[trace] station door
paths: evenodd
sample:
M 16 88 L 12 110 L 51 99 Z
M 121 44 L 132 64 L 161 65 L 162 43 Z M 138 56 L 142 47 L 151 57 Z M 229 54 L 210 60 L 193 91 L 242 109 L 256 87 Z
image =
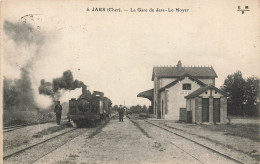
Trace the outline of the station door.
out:
M 203 98 L 202 101 L 202 122 L 209 122 L 209 99 L 207 98 Z
M 213 101 L 213 121 L 216 122 L 220 122 L 220 99 L 218 98 L 214 98 Z

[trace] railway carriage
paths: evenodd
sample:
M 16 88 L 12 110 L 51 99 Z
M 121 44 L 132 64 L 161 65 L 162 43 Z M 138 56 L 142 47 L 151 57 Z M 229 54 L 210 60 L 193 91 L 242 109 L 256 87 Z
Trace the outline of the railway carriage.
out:
M 105 96 L 103 102 L 104 106 L 103 104 L 104 108 L 104 114 L 105 118 L 109 118 L 111 113 L 112 103 L 110 99 L 106 97 Z

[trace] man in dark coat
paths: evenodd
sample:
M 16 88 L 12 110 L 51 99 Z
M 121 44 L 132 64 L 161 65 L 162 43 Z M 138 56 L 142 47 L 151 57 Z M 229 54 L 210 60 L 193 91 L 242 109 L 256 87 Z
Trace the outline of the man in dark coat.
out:
M 123 123 L 124 112 L 124 108 L 120 105 L 118 112 L 119 112 L 119 121 L 122 121 Z
M 56 114 L 56 121 L 58 125 L 60 125 L 62 110 L 62 106 L 60 105 L 60 101 L 57 101 L 57 105 L 55 106 L 55 110 L 54 111 Z
M 120 105 L 118 109 L 119 121 L 120 123 L 121 119 L 121 110 L 122 106 Z

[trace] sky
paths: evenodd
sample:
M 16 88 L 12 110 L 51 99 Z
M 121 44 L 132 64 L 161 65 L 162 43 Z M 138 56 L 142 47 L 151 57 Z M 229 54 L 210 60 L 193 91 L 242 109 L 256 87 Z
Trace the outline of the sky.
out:
M 2 44 L 2 75 L 12 79 L 20 77 L 20 68 L 29 63 L 32 68 L 31 75 L 35 97 L 39 106 L 45 106 L 52 102 L 50 98 L 39 94 L 37 89 L 42 78 L 51 82 L 53 78 L 60 77 L 64 71 L 71 70 L 75 79 L 83 81 L 91 91 L 101 91 L 112 100 L 113 104 L 124 104 L 128 106 L 138 104 L 150 105 L 150 101 L 144 98 L 137 98 L 137 93 L 153 88 L 152 75 L 153 66 L 166 65 L 176 65 L 180 59 L 184 66 L 212 66 L 217 73 L 216 86 L 221 86 L 228 75 L 240 70 L 245 78 L 254 75 L 260 77 L 260 30 L 260 6 L 259 1 L 253 0 L 249 2 L 241 1 L 215 1 L 211 0 L 206 2 L 198 0 L 193 1 L 189 0 L 183 1 L 179 0 L 159 2 L 159 1 L 58 1 L 50 1 L 8 1 L 3 3 L 1 11 L 1 23 L 14 25 L 22 27 L 25 19 L 27 25 L 33 29 L 33 33 L 28 34 L 29 39 L 23 37 L 28 35 L 21 30 L 9 28 L 3 31 Z M 137 9 L 161 8 L 165 9 L 172 8 L 190 9 L 186 13 L 176 12 L 129 12 L 130 8 Z M 88 7 L 91 11 L 93 7 L 108 8 L 121 8 L 122 12 L 98 12 L 86 11 Z M 64 92 L 61 101 L 66 101 L 81 94 L 81 88 L 70 92 Z M 249 6 L 250 11 L 243 13 L 237 11 L 238 6 Z M 12 38 L 15 32 L 21 35 L 22 41 Z M 32 17 L 25 15 L 32 14 Z

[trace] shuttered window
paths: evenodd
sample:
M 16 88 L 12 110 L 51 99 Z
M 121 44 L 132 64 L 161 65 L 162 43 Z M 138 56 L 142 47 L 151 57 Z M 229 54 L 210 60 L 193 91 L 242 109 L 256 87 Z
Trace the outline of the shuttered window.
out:
M 190 83 L 187 83 L 183 84 L 183 85 L 182 89 L 185 90 L 191 90 L 191 84 Z

